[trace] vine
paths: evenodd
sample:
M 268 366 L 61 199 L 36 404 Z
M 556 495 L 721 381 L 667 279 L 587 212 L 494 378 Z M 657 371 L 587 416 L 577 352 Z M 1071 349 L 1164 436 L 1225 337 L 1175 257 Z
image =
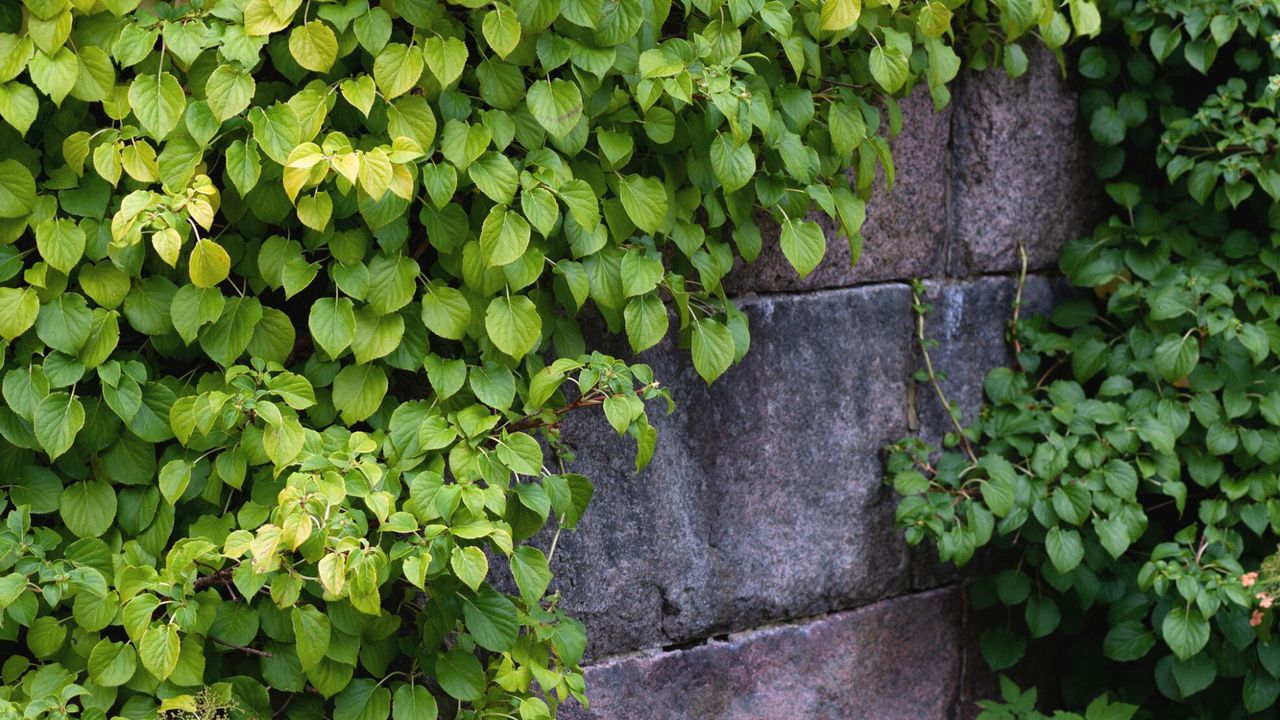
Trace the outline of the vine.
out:
M 996 368 L 985 376 L 986 405 L 973 423 L 945 436 L 942 451 L 911 437 L 891 447 L 891 481 L 902 497 L 897 517 L 910 543 L 931 539 L 943 560 L 964 564 L 984 547 L 993 550 L 994 571 L 974 578 L 969 596 L 987 619 L 980 646 L 990 667 L 1002 670 L 1051 646 L 1057 671 L 1037 678 L 1050 701 L 1078 707 L 1105 694 L 1085 717 L 1233 718 L 1273 711 L 1280 694 L 1280 647 L 1271 610 L 1280 588 L 1280 564 L 1274 537 L 1280 530 L 1280 309 L 1274 294 L 1280 285 L 1280 191 L 1275 119 L 1280 98 L 1277 5 L 1267 2 L 1112 2 L 1103 3 L 1103 32 L 1082 50 L 1075 65 L 1084 85 L 1080 106 L 1094 143 L 1094 168 L 1110 199 L 1110 216 L 1088 236 L 1066 244 L 1059 264 L 1079 293 L 1044 317 L 1020 318 L 1016 305 L 1010 331 L 1018 368 Z M 1038 694 L 1004 681 L 1001 700 L 982 703 L 984 719 L 1041 718 Z
M 895 99 L 923 84 L 941 106 L 962 62 L 1025 69 L 1018 38 L 1037 33 L 1051 48 L 1098 29 L 1098 11 L 1088 0 L 973 0 L 616 0 L 29 0 L 0 4 L 0 437 L 0 681 L 0 717 L 332 717 L 336 720 L 555 717 L 562 702 L 584 703 L 585 628 L 564 613 L 539 536 L 575 527 L 593 494 L 589 479 L 564 470 L 558 422 L 569 411 L 599 407 L 614 430 L 635 440 L 637 469 L 647 464 L 657 441 L 647 403 L 670 398 L 647 366 L 594 351 L 581 319 L 643 352 L 673 333 L 708 383 L 744 356 L 748 325 L 720 284 L 738 256 L 754 260 L 763 242 L 756 214 L 773 216 L 783 253 L 802 275 L 822 262 L 827 241 L 810 211 L 834 217 L 858 254 L 865 204 L 878 168 L 893 181 L 889 140 L 903 122 Z

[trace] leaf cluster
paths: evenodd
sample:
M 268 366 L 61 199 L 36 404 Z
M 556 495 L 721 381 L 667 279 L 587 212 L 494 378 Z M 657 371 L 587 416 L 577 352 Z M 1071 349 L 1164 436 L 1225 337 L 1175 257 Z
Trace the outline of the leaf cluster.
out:
M 964 55 L 1019 71 L 1021 50 L 1005 44 L 1037 30 L 1059 48 L 1071 33 L 1066 13 L 1042 0 L 1009 0 L 962 15 L 963 0 L 383 0 L 25 0 L 0 4 L 0 640 L 0 717 L 286 717 L 361 720 L 501 717 L 546 720 L 566 701 L 583 702 L 584 627 L 561 610 L 550 570 L 559 531 L 574 528 L 594 493 L 589 479 L 566 471 L 558 423 L 567 412 L 599 407 L 612 428 L 635 441 L 637 468 L 646 465 L 658 439 L 646 403 L 669 399 L 647 366 L 596 351 L 613 334 L 639 353 L 674 335 L 708 383 L 742 358 L 750 344 L 746 318 L 726 297 L 721 282 L 737 260 L 760 254 L 765 217 L 780 225 L 781 250 L 801 274 L 821 263 L 828 241 L 810 211 L 832 217 L 855 248 L 874 177 L 894 177 L 888 141 L 903 122 L 895 99 L 923 83 L 940 105 Z
M 909 542 L 933 541 L 942 559 L 963 565 L 985 546 L 1000 548 L 995 569 L 974 582 L 972 599 L 992 617 L 980 643 L 989 665 L 1006 669 L 1047 643 L 1069 647 L 1076 661 L 1041 687 L 1078 706 L 1103 691 L 1114 692 L 1152 717 L 1231 718 L 1272 710 L 1280 694 L 1280 641 L 1274 634 L 1269 594 L 1275 587 L 1274 535 L 1280 530 L 1280 308 L 1279 214 L 1274 192 L 1275 55 L 1275 7 L 1265 3 L 1116 3 L 1105 4 L 1103 33 L 1077 59 L 1086 86 L 1080 108 L 1095 141 L 1094 164 L 1109 199 L 1109 219 L 1063 249 L 1059 265 L 1078 293 L 1047 316 L 1023 320 L 1012 327 L 1018 366 L 989 371 L 985 381 L 986 405 L 975 423 L 949 435 L 942 453 L 914 438 L 893 446 L 892 483 L 902 496 L 897 516 Z M 1008 698 L 988 708 L 995 718 L 1017 703 Z

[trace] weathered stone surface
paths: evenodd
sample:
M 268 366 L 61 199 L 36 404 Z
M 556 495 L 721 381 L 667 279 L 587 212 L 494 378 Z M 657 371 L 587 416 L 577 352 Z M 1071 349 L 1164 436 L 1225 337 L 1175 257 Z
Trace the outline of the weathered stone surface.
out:
M 912 357 L 910 295 L 906 287 L 895 285 L 826 292 L 802 297 L 763 298 L 744 304 L 754 339 L 748 359 L 708 388 L 687 363 L 688 352 L 664 345 L 641 356 L 681 402 L 675 415 L 658 420 L 659 446 L 650 468 L 637 476 L 633 469 L 633 443 L 619 439 L 595 413 L 568 416 L 562 435 L 579 453 L 574 467 L 596 483 L 596 497 L 576 533 L 562 534 L 552 565 L 565 607 L 588 624 L 591 657 L 671 644 L 866 603 L 901 591 L 908 583 L 906 547 L 893 527 L 892 495 L 882 484 L 881 446 L 906 432 L 906 387 Z
M 892 141 L 896 185 L 886 192 L 881 172 L 867 210 L 867 221 L 863 228 L 864 246 L 860 263 L 851 267 L 848 241 L 828 218 L 817 212 L 811 217 L 823 227 L 828 240 L 826 259 L 807 277 L 800 279 L 780 250 L 777 226 L 766 218 L 762 231 L 764 242 L 761 256 L 751 265 L 739 262 L 725 283 L 731 293 L 796 291 L 848 286 L 868 282 L 930 276 L 940 271 L 946 230 L 946 183 L 951 110 L 935 111 L 927 87 L 921 86 L 901 103 L 904 119 L 902 133 Z
M 686 649 L 608 661 L 586 670 L 591 710 L 573 709 L 564 716 L 576 720 L 844 720 L 859 718 L 882 720 L 943 720 L 950 717 L 958 695 L 962 656 L 961 597 L 955 588 L 883 601 L 857 610 L 829 615 L 816 621 L 758 630 Z
M 1011 79 L 1001 71 L 965 74 L 954 92 L 952 182 L 952 234 L 947 271 L 954 276 L 1013 270 L 1018 267 L 1017 242 L 1026 245 L 1032 269 L 1054 266 L 1060 247 L 1068 239 L 1084 234 L 1093 224 L 1098 205 L 1098 186 L 1086 155 L 1086 132 L 1080 122 L 1075 95 L 1050 52 L 1037 45 L 1029 49 L 1030 67 L 1021 78 Z

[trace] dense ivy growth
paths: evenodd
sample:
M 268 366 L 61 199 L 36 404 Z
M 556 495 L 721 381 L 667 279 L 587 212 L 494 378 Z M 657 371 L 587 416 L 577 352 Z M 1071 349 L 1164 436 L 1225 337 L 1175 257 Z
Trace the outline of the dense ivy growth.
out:
M 1079 706 L 1105 689 L 1142 708 L 1139 717 L 1224 719 L 1275 711 L 1280 691 L 1280 643 L 1269 608 L 1280 590 L 1280 562 L 1272 558 L 1280 525 L 1280 182 L 1276 117 L 1280 90 L 1280 7 L 1270 2 L 1183 2 L 1112 0 L 1103 4 L 1104 32 L 1078 56 L 1083 117 L 1096 144 L 1094 163 L 1110 201 L 1110 217 L 1089 236 L 1066 245 L 1060 267 L 1080 293 L 1046 318 L 1024 319 L 1013 328 L 1018 367 L 989 372 L 984 386 L 988 403 L 975 424 L 950 435 L 940 457 L 916 439 L 901 442 L 893 458 L 894 485 L 904 496 L 897 515 L 910 541 L 935 540 L 943 559 L 963 564 L 982 546 L 1004 547 L 1006 561 L 973 585 L 973 601 L 990 612 L 981 648 L 992 667 L 1007 668 L 1040 645 L 1060 658 L 1040 689 Z M 988 703 L 986 718 L 1043 718 L 1011 685 L 1004 703 Z
M 674 331 L 709 382 L 747 352 L 748 326 L 720 287 L 737 254 L 754 259 L 763 244 L 757 216 L 773 215 L 784 254 L 804 274 L 822 260 L 827 239 L 808 215 L 814 206 L 837 220 L 857 251 L 864 206 L 879 167 L 893 181 L 888 139 L 902 123 L 894 98 L 923 82 L 940 105 L 962 61 L 952 45 L 959 31 L 972 64 L 1021 72 L 1026 56 L 1007 42 L 1034 31 L 1059 48 L 1072 31 L 1095 32 L 1099 14 L 1089 1 L 1002 0 L 965 5 L 961 0 L 456 0 L 176 0 L 25 0 L 0 4 L 0 323 L 3 404 L 0 408 L 0 718 L 332 717 L 338 720 L 553 717 L 559 704 L 583 697 L 584 628 L 560 610 L 547 555 L 528 539 L 575 526 L 593 493 L 588 479 L 565 472 L 556 426 L 564 412 L 598 406 L 616 431 L 635 438 L 642 467 L 656 444 L 645 403 L 666 395 L 647 367 L 591 351 L 578 323 L 584 313 L 641 352 Z

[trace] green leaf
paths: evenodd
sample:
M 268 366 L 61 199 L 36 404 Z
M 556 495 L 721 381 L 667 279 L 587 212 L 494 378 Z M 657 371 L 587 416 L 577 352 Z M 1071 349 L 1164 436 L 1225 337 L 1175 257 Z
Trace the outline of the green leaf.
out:
M 60 498 L 59 513 L 64 523 L 76 536 L 84 538 L 101 536 L 109 530 L 116 517 L 117 501 L 115 492 L 108 483 L 98 480 L 70 484 L 64 489 Z
M 52 218 L 41 223 L 35 228 L 36 244 L 41 256 L 51 266 L 68 275 L 83 256 L 86 242 L 86 234 L 74 221 L 66 218 Z
M 436 679 L 442 689 L 453 698 L 464 701 L 476 700 L 483 695 L 485 684 L 484 671 L 478 659 L 471 653 L 457 646 L 436 657 L 435 669 Z
M 1243 694 L 1245 709 L 1251 713 L 1258 713 L 1269 709 L 1280 696 L 1280 681 L 1266 672 L 1261 672 L 1256 669 L 1250 669 L 1246 674 L 1244 683 Z
M 36 658 L 50 658 L 62 649 L 65 643 L 68 629 L 53 616 L 43 616 L 32 622 L 27 632 L 27 646 Z
M 356 325 L 353 303 L 349 298 L 321 298 L 314 302 L 309 313 L 308 326 L 314 340 L 331 358 L 336 358 L 354 341 Z
M 512 203 L 518 184 L 518 174 L 513 164 L 501 153 L 487 152 L 468 167 L 468 175 L 479 190 L 497 204 L 506 206 Z
M 247 116 L 254 130 L 253 137 L 258 148 L 278 164 L 283 165 L 287 163 L 289 154 L 301 142 L 302 128 L 299 118 L 292 108 L 286 104 L 279 103 L 265 108 L 258 106 L 252 107 Z
M 505 4 L 495 3 L 492 10 L 485 13 L 482 22 L 482 33 L 487 43 L 500 58 L 506 58 L 516 47 L 519 43 L 521 38 L 521 27 L 515 12 Z
M 1161 633 L 1166 643 L 1180 660 L 1187 660 L 1201 651 L 1208 642 L 1210 635 L 1210 625 L 1197 608 L 1178 605 L 1173 608 L 1165 617 L 1161 625 Z
M 151 136 L 158 140 L 164 140 L 177 125 L 186 107 L 186 96 L 179 81 L 170 73 L 166 71 L 159 74 L 145 73 L 138 75 L 130 86 L 129 95 L 129 104 L 134 113 Z
M 710 148 L 710 158 L 712 169 L 726 192 L 732 192 L 746 186 L 753 178 L 756 170 L 755 157 L 749 144 L 736 144 L 730 136 L 719 133 Z
M 552 579 L 547 559 L 540 549 L 528 546 L 520 546 L 515 549 L 510 560 L 511 571 L 522 598 L 531 605 L 538 603 L 545 593 Z
M 221 122 L 238 115 L 246 110 L 255 92 L 255 82 L 250 74 L 232 64 L 223 64 L 211 73 L 206 81 L 205 88 L 208 105 L 217 121 Z
M 490 339 L 499 350 L 516 359 L 521 358 L 536 346 L 541 335 L 542 321 L 534 302 L 525 295 L 495 297 L 488 306 L 485 317 L 485 328 Z
M 384 357 L 392 352 L 399 346 L 404 335 L 405 326 L 403 317 L 397 314 L 379 315 L 370 308 L 365 306 L 356 313 L 356 330 L 353 345 L 354 356 L 357 363 L 365 363 Z
M 1100 542 L 1113 559 L 1119 559 L 1129 547 L 1131 543 L 1129 535 L 1129 531 L 1124 522 L 1117 518 L 1110 518 L 1093 523 Z
M 598 200 L 590 185 L 582 180 L 571 180 L 560 187 L 558 195 L 568 208 L 574 219 L 581 227 L 588 229 L 594 228 L 599 222 L 600 217 Z
M 1145 624 L 1135 621 L 1126 621 L 1113 626 L 1104 638 L 1103 649 L 1104 655 L 1109 658 L 1124 662 L 1132 662 L 1145 656 L 1155 644 L 1156 640 L 1155 634 Z
M 907 79 L 909 70 L 908 59 L 897 47 L 888 45 L 879 45 L 871 50 L 870 57 L 870 68 L 872 76 L 876 83 L 887 92 L 894 93 L 904 85 Z
M 516 608 L 506 597 L 489 588 L 485 588 L 471 598 L 462 598 L 463 613 L 467 630 L 479 646 L 494 652 L 505 652 L 514 647 L 519 631 Z
M 403 684 L 396 689 L 393 695 L 392 708 L 391 712 L 393 720 L 436 720 L 438 713 L 437 702 L 427 689 L 419 685 Z
M 1092 498 L 1087 488 L 1083 483 L 1065 482 L 1058 487 L 1054 489 L 1052 495 L 1052 503 L 1055 511 L 1062 520 L 1074 525 L 1079 525 L 1088 517 L 1092 506 Z
M 391 703 L 391 691 L 368 678 L 360 678 L 353 681 L 334 698 L 334 720 L 385 720 L 390 715 Z
M 424 186 L 434 205 L 438 209 L 443 209 L 453 198 L 457 188 L 458 178 L 456 169 L 447 163 L 425 165 L 421 169 Z
M 731 333 L 721 322 L 708 318 L 703 318 L 696 321 L 692 329 L 691 338 L 692 359 L 696 370 L 701 377 L 709 384 L 726 371 L 735 359 L 735 344 Z
M 1101 29 L 1101 19 L 1099 10 L 1095 4 L 1086 0 L 1070 0 L 1070 12 L 1073 25 L 1078 36 L 1097 36 Z M 1224 16 L 1215 16 L 1215 20 Z
M 802 278 L 813 271 L 821 262 L 825 255 L 826 239 L 818 223 L 811 221 L 795 221 L 788 218 L 782 223 L 780 243 L 784 255 Z
M 39 100 L 36 94 L 30 87 L 18 82 L 10 82 L 0 86 L 0 117 L 11 126 L 17 130 L 20 135 L 25 135 L 37 118 L 39 110 Z
M 0 288 L 0 335 L 7 340 L 13 340 L 29 330 L 35 323 L 40 310 L 39 297 L 33 289 Z
M 377 97 L 377 90 L 374 80 L 365 74 L 360 76 L 343 80 L 340 85 L 340 91 L 344 99 L 361 111 L 363 115 L 368 116 Z
M 343 368 L 335 378 L 332 397 L 334 406 L 342 415 L 343 422 L 349 425 L 366 419 L 376 412 L 386 394 L 388 387 L 388 381 L 383 369 L 376 365 L 354 365 Z
M 247 349 L 257 327 L 263 316 L 262 304 L 254 297 L 232 297 L 226 300 L 221 317 L 201 333 L 199 340 L 201 348 L 216 362 L 225 367 L 230 367 Z
M 467 45 L 456 37 L 443 38 L 434 35 L 423 42 L 423 52 L 428 70 L 433 74 L 442 87 L 448 87 L 460 77 L 466 65 L 468 54 Z
M 656 292 L 629 300 L 624 312 L 624 319 L 627 336 L 633 352 L 637 354 L 655 345 L 665 337 L 669 328 L 669 320 L 667 309 Z
M 378 314 L 385 314 L 394 312 L 406 306 L 412 301 L 420 271 L 418 264 L 410 258 L 402 255 L 389 256 L 379 254 L 369 264 L 369 291 L 365 299 Z
M 378 56 L 385 46 L 392 33 L 392 21 L 387 11 L 379 7 L 375 7 L 366 12 L 358 15 L 352 24 L 352 28 L 361 46 L 372 55 Z
M 565 80 L 548 80 L 534 82 L 527 92 L 526 99 L 530 112 L 541 126 L 555 138 L 565 138 L 577 125 L 584 111 L 582 96 L 577 85 Z
M 429 330 L 439 336 L 447 339 L 460 340 L 464 338 L 471 322 L 471 307 L 465 296 L 458 290 L 445 285 L 435 283 L 428 285 L 422 300 L 421 319 Z
M 515 261 L 523 255 L 528 245 L 530 237 L 530 226 L 521 215 L 500 205 L 495 205 L 490 211 L 482 225 L 480 232 L 480 247 L 487 266 L 494 267 L 506 265 Z
M 229 276 L 231 263 L 229 253 L 214 241 L 204 238 L 200 238 L 196 242 L 190 254 L 188 269 L 192 284 L 200 288 L 212 288 L 224 280 Z
M 74 52 L 69 47 L 60 47 L 51 55 L 42 50 L 37 50 L 30 60 L 28 71 L 34 85 L 57 105 L 61 103 L 74 87 L 79 76 L 80 64 Z
M 459 170 L 464 170 L 473 162 L 482 155 L 492 140 L 492 135 L 489 129 L 483 124 L 470 125 L 451 118 L 445 125 L 441 140 L 440 149 L 445 158 Z
M 374 59 L 373 76 L 378 88 L 388 100 L 404 94 L 416 85 L 423 72 L 425 65 L 421 48 L 417 46 L 409 47 L 399 43 L 392 43 L 384 48 Z
M 134 675 L 137 665 L 137 656 L 132 646 L 124 642 L 116 642 L 104 637 L 93 647 L 88 660 L 89 679 L 101 687 L 116 687 L 127 683 Z
M 1184 697 L 1189 697 L 1209 687 L 1217 677 L 1218 671 L 1217 662 L 1212 658 L 1203 654 L 1198 654 L 1185 660 L 1175 661 L 1172 666 L 1172 673 L 1180 691 Z
M 819 28 L 826 31 L 841 31 L 852 27 L 857 23 L 861 10 L 861 0 L 823 0 L 821 6 Z
M 1056 526 L 1048 531 L 1045 541 L 1046 550 L 1053 565 L 1059 572 L 1064 574 L 1069 572 L 1079 565 L 1084 556 L 1084 549 L 1082 540 L 1078 532 L 1074 530 L 1065 530 Z
M 541 447 L 535 439 L 529 435 L 521 432 L 515 432 L 501 439 L 496 450 L 499 460 L 516 473 L 533 477 L 539 476 L 542 472 L 544 459 Z M 510 405 L 509 401 L 502 406 Z
M 1191 333 L 1181 335 L 1170 335 L 1155 348 L 1153 356 L 1157 370 L 1164 379 L 1169 382 L 1174 382 L 1190 375 L 1200 360 L 1200 347 L 1198 341 Z
M 626 252 L 621 261 L 620 270 L 624 296 L 629 298 L 645 294 L 655 289 L 663 278 L 664 270 L 661 260 L 657 257 L 649 255 L 638 249 L 633 249 Z
M 55 459 L 69 450 L 85 422 L 85 414 L 83 406 L 79 400 L 65 392 L 55 392 L 44 397 L 36 407 L 33 425 L 36 438 L 51 459 Z
M 0 218 L 19 218 L 30 214 L 34 208 L 35 200 L 35 183 L 32 175 L 23 164 L 11 159 L 0 161 Z
M 991 627 L 984 631 L 980 639 L 980 648 L 984 658 L 993 670 L 1001 670 L 1012 666 L 1023 657 L 1026 649 L 1026 641 L 1023 636 L 1004 627 Z
M 623 206 L 628 216 L 635 225 L 645 232 L 655 233 L 663 226 L 667 211 L 667 198 L 665 189 L 661 181 L 655 178 L 648 178 L 637 175 L 628 175 L 619 181 L 619 195 Z
M 327 72 L 337 59 L 338 51 L 338 40 L 332 29 L 321 20 L 313 20 L 303 25 L 294 27 L 289 36 L 288 45 L 291 54 L 301 67 L 321 73 Z
M 296 640 L 296 651 L 303 671 L 307 671 L 319 663 L 328 653 L 331 640 L 331 629 L 328 617 L 312 606 L 299 606 L 292 609 L 291 620 Z
M 261 174 L 261 162 L 255 141 L 234 140 L 228 147 L 226 154 L 227 162 L 226 169 L 228 177 L 241 196 L 245 196 L 256 186 Z
M 488 573 L 488 562 L 486 556 L 479 548 L 469 546 L 467 547 L 454 547 L 451 556 L 450 565 L 454 572 L 461 581 L 474 590 L 478 589 Z
M 165 464 L 159 474 L 159 488 L 166 501 L 171 505 L 176 504 L 186 490 L 190 482 L 193 468 L 192 464 L 183 459 L 174 459 Z
M 72 293 L 64 293 L 45 305 L 41 306 L 36 323 L 36 330 L 40 340 L 47 345 L 68 355 L 76 355 L 88 339 L 92 328 L 92 314 L 82 296 Z

